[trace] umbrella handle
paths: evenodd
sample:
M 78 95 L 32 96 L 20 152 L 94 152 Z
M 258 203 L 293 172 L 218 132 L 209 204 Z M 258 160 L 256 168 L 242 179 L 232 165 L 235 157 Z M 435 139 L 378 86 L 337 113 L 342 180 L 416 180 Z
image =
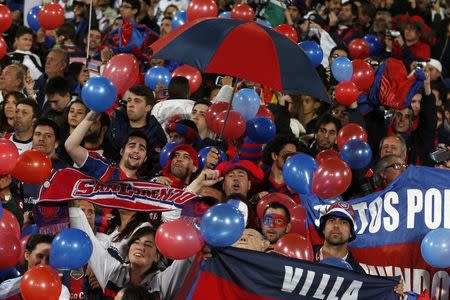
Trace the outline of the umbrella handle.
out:
M 237 87 L 241 80 L 238 78 L 236 78 L 233 88 L 229 105 L 227 109 L 225 119 L 221 129 L 220 134 L 218 138 L 218 141 L 222 141 L 223 136 L 225 128 L 226 123 L 228 119 L 229 115 L 233 102 L 234 94 L 236 93 Z

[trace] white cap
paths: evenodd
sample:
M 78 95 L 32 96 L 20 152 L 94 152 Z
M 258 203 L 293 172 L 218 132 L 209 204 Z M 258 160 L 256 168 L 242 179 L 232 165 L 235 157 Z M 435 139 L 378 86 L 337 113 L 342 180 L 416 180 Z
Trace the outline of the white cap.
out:
M 427 63 L 429 65 L 433 67 L 440 72 L 442 72 L 442 66 L 440 62 L 441 61 L 439 61 L 435 59 L 431 58 Z

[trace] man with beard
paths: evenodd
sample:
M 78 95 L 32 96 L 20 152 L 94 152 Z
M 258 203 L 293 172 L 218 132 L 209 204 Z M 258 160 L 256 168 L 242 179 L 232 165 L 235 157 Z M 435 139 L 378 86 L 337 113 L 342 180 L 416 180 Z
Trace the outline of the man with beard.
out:
M 73 161 L 80 169 L 84 173 L 99 179 L 102 181 L 136 179 L 139 177 L 138 172 L 139 168 L 143 165 L 147 158 L 147 150 L 148 144 L 146 135 L 140 131 L 131 132 L 128 136 L 120 151 L 121 157 L 117 168 L 113 166 L 102 156 L 89 151 L 81 146 L 81 142 L 97 117 L 98 113 L 92 111 L 87 114 L 85 118 L 75 129 L 65 142 L 65 147 L 67 152 Z
M 110 125 L 110 121 L 109 117 L 106 113 L 102 113 L 92 124 L 89 128 L 83 141 L 83 147 L 87 149 L 90 152 L 95 152 L 109 159 L 120 160 L 120 156 L 119 152 L 114 151 L 114 147 L 112 147 L 110 140 L 106 137 L 106 133 L 108 130 Z

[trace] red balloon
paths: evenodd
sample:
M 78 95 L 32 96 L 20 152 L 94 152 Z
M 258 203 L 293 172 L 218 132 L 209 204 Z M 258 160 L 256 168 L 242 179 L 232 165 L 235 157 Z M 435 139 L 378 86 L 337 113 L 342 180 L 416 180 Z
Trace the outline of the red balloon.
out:
M 138 78 L 139 74 L 139 65 L 137 59 L 133 55 L 129 54 L 122 53 L 114 56 L 109 60 L 104 69 L 103 76 L 109 79 L 113 83 L 116 88 L 118 94 L 123 95 L 129 88 L 135 84 Z
M 217 121 L 217 115 L 221 112 L 227 110 L 229 104 L 225 102 L 219 102 L 211 105 L 208 109 L 205 115 L 205 120 L 208 128 L 213 131 L 215 132 L 214 128 L 215 128 L 217 124 L 216 119 Z
M 2 175 L 9 174 L 14 168 L 16 163 L 19 156 L 19 154 L 17 148 L 13 142 L 9 140 L 4 138 L 0 138 L 0 175 Z
M 306 236 L 307 229 L 306 226 L 306 210 L 304 206 L 303 205 L 299 205 L 295 207 L 290 209 L 289 211 L 291 219 L 290 221 L 291 227 L 289 231 L 289 233 L 294 233 L 302 235 L 302 236 Z
M 21 247 L 18 238 L 11 234 L 3 231 L 0 235 L 0 268 L 1 270 L 10 268 L 16 266 L 19 261 L 21 253 Z
M 353 74 L 351 80 L 353 82 L 354 82 L 360 91 L 364 91 L 368 90 L 371 86 L 374 80 L 374 71 L 372 66 L 363 60 L 359 59 L 357 59 L 352 61 L 353 70 Z
M 346 106 L 350 105 L 356 101 L 359 95 L 360 91 L 355 83 L 351 81 L 344 81 L 339 83 L 338 83 L 335 89 L 335 97 L 337 102 L 341 104 Z
M 57 272 L 49 266 L 38 265 L 32 268 L 27 271 L 24 275 L 20 283 L 20 288 L 21 294 L 24 300 L 39 300 L 43 299 L 43 294 L 46 300 L 58 300 L 61 293 L 62 288 L 62 284 Z
M 324 162 L 324 161 L 332 158 L 337 159 L 339 159 L 339 153 L 336 151 L 332 149 L 325 149 L 327 150 L 323 150 L 318 153 L 315 158 L 319 165 Z
M 6 32 L 9 28 L 11 26 L 13 18 L 12 14 L 8 7 L 6 5 L 0 4 L 0 33 Z
M 26 249 L 26 245 L 31 235 L 31 234 L 26 236 L 21 239 L 20 240 L 21 252 L 19 260 L 19 264 L 22 265 L 26 264 L 25 263 L 25 257 L 24 257 Z
M 287 24 L 282 24 L 277 26 L 273 29 L 277 32 L 285 36 L 291 40 L 295 43 L 297 43 L 298 39 L 298 35 L 296 29 L 291 26 Z
M 254 12 L 253 8 L 246 4 L 241 4 L 236 5 L 232 10 L 231 13 L 231 17 L 232 19 L 236 19 L 248 21 L 253 21 L 255 16 L 255 12 Z
M 312 246 L 309 240 L 305 237 L 301 235 L 294 233 L 287 233 L 282 237 L 278 240 L 274 247 L 274 251 L 280 254 L 290 257 L 304 260 L 313 261 L 314 257 L 314 254 Z
M 186 12 L 188 22 L 191 22 L 197 19 L 211 17 L 217 17 L 218 13 L 218 11 L 217 4 L 212 0 L 192 0 L 189 5 Z
M 366 142 L 368 141 L 368 139 L 366 131 L 363 127 L 357 124 L 353 123 L 350 123 L 341 128 L 341 129 L 338 134 L 337 139 L 337 143 L 339 150 L 340 148 L 341 150 L 345 143 L 349 141 L 350 140 L 357 139 Z
M 183 65 L 178 67 L 172 72 L 172 78 L 176 76 L 181 76 L 186 78 L 189 80 L 190 94 L 191 94 L 197 91 L 201 85 L 202 81 L 202 76 L 199 70 L 191 66 L 187 65 Z
M 225 128 L 223 134 L 223 138 L 226 140 L 235 140 L 242 136 L 245 132 L 246 128 L 246 122 L 242 115 L 238 112 L 231 110 L 228 115 L 228 119 L 226 121 L 226 111 L 220 112 L 217 116 L 217 124 L 214 129 L 216 134 L 220 135 L 223 126 L 225 123 Z
M 350 167 L 346 163 L 341 160 L 337 159 L 329 159 L 324 161 L 314 173 L 312 184 L 312 192 L 323 199 L 327 199 L 335 197 L 340 195 L 346 191 L 350 184 L 352 179 L 352 175 Z
M 369 55 L 369 47 L 367 43 L 367 42 L 362 39 L 353 39 L 349 44 L 348 48 L 349 50 L 350 55 L 352 59 L 363 59 L 368 57 Z
M 38 14 L 38 21 L 41 27 L 46 30 L 52 30 L 57 28 L 64 23 L 64 10 L 58 3 L 50 2 L 43 5 Z
M 258 202 L 257 207 L 257 215 L 260 221 L 261 219 L 262 221 L 264 210 L 273 202 L 278 202 L 283 205 L 289 210 L 292 208 L 294 208 L 297 204 L 293 199 L 286 195 L 281 193 L 270 193 L 261 198 Z
M 272 112 L 264 105 L 261 105 L 258 110 L 256 117 L 266 117 L 270 119 L 274 122 L 275 122 L 274 116 Z
M 42 152 L 37 150 L 28 150 L 19 155 L 17 163 L 11 174 L 16 179 L 25 183 L 34 184 L 40 184 L 47 180 L 50 177 L 52 168 L 52 163 L 50 159 Z
M 5 40 L 0 35 L 0 59 L 1 59 L 6 55 L 7 51 L 7 46 Z
M 9 234 L 14 236 L 18 239 L 20 239 L 20 232 L 21 232 L 18 220 L 17 219 L 9 210 L 5 209 L 3 209 L 3 215 L 1 219 L 0 220 L 0 234 Z
M 156 233 L 155 240 L 156 245 L 161 254 L 170 259 L 185 259 L 190 257 L 201 250 L 204 247 L 205 243 L 200 233 L 191 222 L 179 218 L 178 220 L 167 222 L 160 225 Z

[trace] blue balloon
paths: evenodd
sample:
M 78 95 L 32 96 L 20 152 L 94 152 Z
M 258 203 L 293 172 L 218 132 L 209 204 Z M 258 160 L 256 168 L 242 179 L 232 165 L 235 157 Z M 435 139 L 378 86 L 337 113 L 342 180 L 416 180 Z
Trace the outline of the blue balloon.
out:
M 264 144 L 269 142 L 275 137 L 276 133 L 276 127 L 272 120 L 266 117 L 257 117 L 246 122 L 246 134 L 250 137 L 253 142 L 260 144 Z
M 0 282 L 2 282 L 9 279 L 16 278 L 22 276 L 22 274 L 14 267 L 12 267 L 12 268 L 0 270 Z
M 81 92 L 81 96 L 83 101 L 87 107 L 96 112 L 103 112 L 112 107 L 116 100 L 117 94 L 116 88 L 112 82 L 108 79 L 104 77 L 100 76 L 89 79 L 83 87 Z
M 161 83 L 167 88 L 172 76 L 171 72 L 170 72 L 165 68 L 161 66 L 154 66 L 147 71 L 145 75 L 145 85 L 146 85 L 153 90 L 156 88 L 159 83 Z
M 372 151 L 369 145 L 365 142 L 361 140 L 351 140 L 344 144 L 344 145 L 340 152 L 340 158 L 345 162 L 346 162 L 351 169 L 362 169 L 366 167 L 370 164 L 372 157 Z
M 244 218 L 241 212 L 230 204 L 225 203 L 221 203 L 210 207 L 202 217 L 200 228 L 201 235 L 208 244 L 213 247 L 227 247 L 235 243 L 242 236 L 245 226 Z
M 376 35 L 370 34 L 368 34 L 363 38 L 367 43 L 369 47 L 369 55 L 371 56 L 375 56 L 379 55 L 381 48 L 381 44 L 379 39 Z
M 254 89 L 244 88 L 235 93 L 233 99 L 233 103 L 232 105 L 234 110 L 242 114 L 242 115 L 246 121 L 253 119 L 256 115 L 259 109 L 260 103 L 260 98 Z
M 218 150 L 219 154 L 219 160 L 217 164 L 217 165 L 227 160 L 227 158 L 226 153 L 217 147 L 212 146 L 208 146 L 203 148 L 198 152 L 199 162 L 199 164 L 198 169 L 201 170 L 204 168 L 206 162 L 206 158 L 212 147 Z
M 38 233 L 39 230 L 36 224 L 32 224 L 32 225 L 26 227 L 21 233 L 21 238 L 22 238 L 28 235 Z
M 1 204 L 0 202 L 0 221 L 3 215 L 3 206 Z
M 32 30 L 36 32 L 40 29 L 40 25 L 38 21 L 38 16 L 41 6 L 37 5 L 37 6 L 32 7 L 30 11 L 29 11 L 27 15 L 27 19 L 28 27 L 32 29 Z
M 218 16 L 220 18 L 231 18 L 231 11 L 225 11 L 221 12 Z
M 317 43 L 313 41 L 304 41 L 299 43 L 299 45 L 303 50 L 315 68 L 321 64 L 323 57 L 323 51 Z
M 93 244 L 89 237 L 84 231 L 74 228 L 68 228 L 60 231 L 52 241 L 50 253 L 50 264 L 54 269 L 69 270 L 79 269 L 84 266 L 89 260 L 92 254 L 93 248 Z
M 187 19 L 186 12 L 184 11 L 177 11 L 173 17 L 171 25 L 173 30 L 187 23 Z
M 337 267 L 349 270 L 353 270 L 352 266 L 346 261 L 344 259 L 337 257 L 328 257 L 330 258 L 326 258 L 320 261 L 320 263 Z
M 263 26 L 268 28 L 272 28 L 272 26 L 270 22 L 269 21 L 257 18 L 256 19 L 256 23 L 257 23 Z
M 438 268 L 446 268 L 450 267 L 450 229 L 438 228 L 426 234 L 421 244 L 421 253 L 423 258 L 430 266 Z
M 316 160 L 312 157 L 306 154 L 301 153 L 293 156 L 287 160 L 283 168 L 283 177 L 287 186 L 288 187 L 298 193 L 303 195 L 307 195 L 311 194 L 312 181 L 314 172 L 319 166 Z
M 165 166 L 169 160 L 170 154 L 173 148 L 181 143 L 177 142 L 173 142 L 165 145 L 162 149 L 159 155 L 159 159 L 161 168 L 164 168 Z
M 331 65 L 331 69 L 333 77 L 339 82 L 352 80 L 351 79 L 353 74 L 353 66 L 350 60 L 346 57 L 339 57 L 335 59 L 334 60 Z

